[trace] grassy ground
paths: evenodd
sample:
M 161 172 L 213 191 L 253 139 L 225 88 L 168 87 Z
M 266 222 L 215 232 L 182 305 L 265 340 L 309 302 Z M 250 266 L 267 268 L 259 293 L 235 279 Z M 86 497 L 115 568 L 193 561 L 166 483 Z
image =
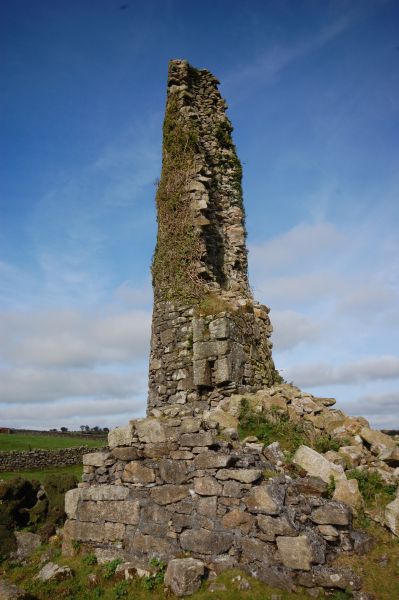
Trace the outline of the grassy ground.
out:
M 52 467 L 45 469 L 41 469 L 26 471 L 0 472 L 0 479 L 8 480 L 12 478 L 17 476 L 22 477 L 29 480 L 36 480 L 42 482 L 48 475 L 73 474 L 77 476 L 80 479 L 82 475 L 82 465 L 72 465 L 74 466 L 60 467 Z
M 374 547 L 368 555 L 364 556 L 341 556 L 337 561 L 336 565 L 347 566 L 353 569 L 363 580 L 364 591 L 374 595 L 377 600 L 395 600 L 399 598 L 399 538 L 395 538 L 388 531 L 377 524 L 370 521 L 369 525 L 365 530 L 374 537 L 376 542 Z
M 113 572 L 111 562 L 105 565 L 89 564 L 94 561 L 86 561 L 84 556 L 66 559 L 61 556 L 59 547 L 43 546 L 26 565 L 17 565 L 5 562 L 0 567 L 0 575 L 27 590 L 39 600 L 47 600 L 51 598 L 62 598 L 66 600 L 94 600 L 99 598 L 106 600 L 130 599 L 139 600 L 171 600 L 174 596 L 164 589 L 162 581 L 153 583 L 150 578 L 134 579 L 128 581 L 120 580 Z M 225 585 L 225 590 L 209 591 L 209 587 L 212 582 L 204 582 L 200 590 L 189 598 L 196 600 L 271 600 L 273 593 L 281 600 L 307 600 L 311 597 L 304 591 L 294 594 L 271 588 L 251 578 L 237 570 L 231 570 L 224 573 L 217 578 L 216 583 Z M 44 555 L 58 564 L 69 566 L 73 572 L 73 577 L 61 582 L 49 583 L 40 583 L 34 578 L 42 566 L 41 559 Z M 250 589 L 246 591 L 240 591 L 236 582 L 231 581 L 239 574 L 250 582 Z M 94 575 L 95 581 L 89 584 L 89 574 Z
M 107 439 L 105 435 L 104 440 L 98 439 L 91 439 L 86 437 L 54 436 L 45 434 L 39 435 L 18 433 L 12 434 L 0 434 L 0 451 L 24 450 L 23 451 L 35 449 L 56 449 L 74 447 L 78 446 L 101 447 L 107 445 Z
M 155 583 L 148 578 L 123 581 L 114 574 L 116 564 L 97 565 L 94 556 L 78 554 L 75 558 L 62 558 L 59 544 L 43 546 L 24 565 L 8 562 L 0 563 L 0 576 L 24 588 L 40 600 L 59 597 L 68 600 L 94 600 L 100 598 L 104 600 L 132 599 L 137 600 L 170 600 L 173 596 L 165 590 L 161 580 Z M 399 596 L 399 541 L 392 538 L 389 533 L 377 525 L 372 525 L 370 530 L 377 540 L 375 548 L 369 555 L 361 557 L 344 556 L 339 559 L 337 564 L 351 567 L 363 578 L 365 591 L 373 595 L 378 600 L 396 600 Z M 194 600 L 270 600 L 275 596 L 280 600 L 307 600 L 311 598 L 306 589 L 299 589 L 295 594 L 271 588 L 237 570 L 230 570 L 217 577 L 216 583 L 224 585 L 226 589 L 212 591 L 208 588 L 215 582 L 205 581 L 199 591 L 190 598 Z M 65 581 L 50 583 L 41 583 L 34 579 L 41 567 L 50 560 L 60 565 L 68 565 L 72 570 L 73 576 Z M 342 591 L 330 591 L 327 597 L 331 600 L 350 600 L 352 594 Z M 250 582 L 250 590 L 240 591 L 234 578 L 239 574 Z M 89 574 L 93 579 L 90 583 Z

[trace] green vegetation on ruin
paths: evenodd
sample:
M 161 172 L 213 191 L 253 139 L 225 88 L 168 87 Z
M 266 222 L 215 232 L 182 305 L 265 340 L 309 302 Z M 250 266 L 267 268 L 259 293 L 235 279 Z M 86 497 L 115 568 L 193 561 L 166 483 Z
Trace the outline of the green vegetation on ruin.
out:
M 91 448 L 101 447 L 107 444 L 107 438 L 105 435 L 103 439 L 91 439 L 90 436 L 79 436 L 73 437 L 68 435 L 64 436 L 60 435 L 33 434 L 17 433 L 0 433 L 0 451 L 27 451 L 35 449 L 58 449 L 83 446 L 87 446 Z
M 304 444 L 314 449 L 318 452 L 323 453 L 329 450 L 336 450 L 348 442 L 345 440 L 340 440 L 326 433 L 316 432 L 312 424 L 303 420 L 297 423 L 291 421 L 286 413 L 280 411 L 277 407 L 273 407 L 271 411 L 267 412 L 257 412 L 252 409 L 247 399 L 244 398 L 241 403 L 241 407 L 239 415 L 239 424 L 238 431 L 241 439 L 250 436 L 255 436 L 266 445 L 276 441 L 280 443 L 281 448 L 286 451 L 289 456 L 297 450 L 300 445 Z
M 366 507 L 374 507 L 372 506 L 384 507 L 395 499 L 396 493 L 396 486 L 385 484 L 380 474 L 376 471 L 353 469 L 346 472 L 346 474 L 348 479 L 356 479 L 358 482 L 359 489 L 365 501 Z
M 195 173 L 195 159 L 198 148 L 198 133 L 193 123 L 180 115 L 177 99 L 173 95 L 167 103 L 163 129 L 163 159 L 162 172 L 156 196 L 158 227 L 158 237 L 152 265 L 152 274 L 156 288 L 164 300 L 191 301 L 201 296 L 203 285 L 199 280 L 197 272 L 197 265 L 200 258 L 200 239 L 193 220 L 193 215 L 187 203 L 187 186 Z

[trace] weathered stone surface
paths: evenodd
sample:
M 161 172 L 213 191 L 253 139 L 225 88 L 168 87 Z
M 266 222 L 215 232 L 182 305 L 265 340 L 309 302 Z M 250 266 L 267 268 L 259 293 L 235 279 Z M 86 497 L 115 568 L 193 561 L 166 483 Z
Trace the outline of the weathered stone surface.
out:
M 214 532 L 203 529 L 198 530 L 186 530 L 181 534 L 180 539 L 181 546 L 184 551 L 195 552 L 201 555 L 218 554 L 222 554 L 230 549 L 235 539 L 231 533 L 218 532 Z
M 287 491 L 292 495 L 296 497 L 298 494 L 302 494 L 306 496 L 321 496 L 327 494 L 328 484 L 319 477 L 306 476 L 296 479 L 292 481 Z
M 123 538 L 125 531 L 125 524 L 107 522 L 100 525 L 97 523 L 76 521 L 74 520 L 67 520 L 65 523 L 63 533 L 63 538 L 64 544 L 73 541 L 71 540 L 90 541 L 96 541 L 100 542 L 109 541 L 120 540 Z
M 186 447 L 197 447 L 212 446 L 215 442 L 216 437 L 214 432 L 210 431 L 197 433 L 189 434 L 183 434 L 180 439 L 180 445 Z
M 254 521 L 253 515 L 238 509 L 235 509 L 225 514 L 222 520 L 222 523 L 225 528 L 230 528 L 234 529 L 240 527 L 243 533 L 248 533 L 250 530 Z
M 272 517 L 268 515 L 258 515 L 257 522 L 259 529 L 263 532 L 262 539 L 274 542 L 277 535 L 278 536 L 296 536 L 298 532 L 292 521 L 285 515 L 278 517 Z
M 178 597 L 188 596 L 196 592 L 201 587 L 201 580 L 205 571 L 205 566 L 202 561 L 192 558 L 183 558 L 181 559 L 174 559 L 169 562 L 165 573 L 164 584 L 166 587 L 170 588 L 174 595 Z
M 216 480 L 216 479 L 210 476 L 198 478 L 194 479 L 194 491 L 198 494 L 206 496 L 210 496 L 221 495 L 222 491 L 222 486 Z
M 231 465 L 234 461 L 233 457 L 230 455 L 217 452 L 208 451 L 200 454 L 195 457 L 194 461 L 194 465 L 196 469 L 208 469 L 221 468 L 226 467 Z
M 385 521 L 387 526 L 391 531 L 395 535 L 399 537 L 399 497 L 398 493 L 396 499 L 387 505 L 385 511 Z
M 374 430 L 367 427 L 363 427 L 359 433 L 362 439 L 368 443 L 372 448 L 374 447 L 378 448 L 376 453 L 378 453 L 384 449 L 395 449 L 396 447 L 395 441 L 389 436 L 379 431 Z
M 167 435 L 166 428 L 163 424 L 159 419 L 147 418 L 149 419 L 136 420 L 135 425 L 136 431 L 140 441 L 147 443 L 160 443 L 168 441 Z
M 0 600 L 28 600 L 33 599 L 31 595 L 21 588 L 4 580 L 0 580 Z
M 311 516 L 312 521 L 318 524 L 326 524 L 346 526 L 351 523 L 351 517 L 352 517 L 350 508 L 339 502 L 327 502 L 326 504 L 317 508 L 312 511 Z
M 138 556 L 142 556 L 150 558 L 160 558 L 163 560 L 170 560 L 170 558 L 176 556 L 179 550 L 177 543 L 174 539 L 143 534 L 139 532 L 137 532 L 132 535 L 126 536 L 125 543 L 126 549 L 128 554 L 132 554 Z
M 250 512 L 263 514 L 276 515 L 280 513 L 284 500 L 285 491 L 283 486 L 272 484 L 263 484 L 253 488 L 244 500 L 247 507 Z
M 300 535 L 296 537 L 292 537 L 280 536 L 276 538 L 277 546 L 283 562 L 284 566 L 292 569 L 309 571 L 312 564 L 313 554 L 311 545 L 307 536 L 305 535 Z
M 210 518 L 216 518 L 217 510 L 217 496 L 203 496 L 198 499 L 197 508 L 197 512 Z
M 124 486 L 118 485 L 108 485 L 104 484 L 102 485 L 91 486 L 86 488 L 79 488 L 79 492 L 81 496 L 82 500 L 104 501 L 107 500 L 125 500 L 129 495 L 129 488 Z
M 339 453 L 344 459 L 347 465 L 351 467 L 356 467 L 360 464 L 363 454 L 362 450 L 360 446 L 341 446 L 338 451 Z
M 181 486 L 169 485 L 165 485 L 161 487 L 151 489 L 150 494 L 152 499 L 157 503 L 161 505 L 166 505 L 174 503 L 184 499 L 189 495 L 189 490 L 188 486 L 180 485 Z
M 116 428 L 111 430 L 108 435 L 108 446 L 112 449 L 118 446 L 127 446 L 131 445 L 134 439 L 135 435 L 134 427 L 130 423 L 123 427 Z
M 142 464 L 138 461 L 133 461 L 126 464 L 122 477 L 123 480 L 127 482 L 138 483 L 145 484 L 150 483 L 155 481 L 155 474 L 154 470 L 147 467 Z
M 356 510 L 361 509 L 364 504 L 363 498 L 359 490 L 358 481 L 354 479 L 348 480 L 339 480 L 336 484 L 333 496 L 334 500 L 347 504 Z
M 134 447 L 118 447 L 120 448 L 115 448 L 112 450 L 112 454 L 117 460 L 126 461 L 132 461 L 137 459 L 138 457 L 138 452 L 136 448 Z
M 16 556 L 18 560 L 23 560 L 29 557 L 41 544 L 41 539 L 39 535 L 26 531 L 15 531 L 15 535 L 17 542 L 17 547 Z
M 244 483 L 251 483 L 257 480 L 261 477 L 262 473 L 261 469 L 220 469 L 216 474 L 216 478 L 223 481 L 230 479 L 238 481 Z
M 315 587 L 319 586 L 327 588 L 337 588 L 347 590 L 359 590 L 361 587 L 361 580 L 354 572 L 349 569 L 341 568 L 332 568 L 320 565 L 312 568 L 312 572 L 298 574 L 298 584 L 307 587 Z
M 110 453 L 108 452 L 93 452 L 95 453 L 85 454 L 83 457 L 83 465 L 86 466 L 103 467 L 108 457 L 109 459 Z
M 325 482 L 330 483 L 332 477 L 337 480 L 346 478 L 343 468 L 328 461 L 320 454 L 314 450 L 302 444 L 297 450 L 293 458 L 293 462 L 302 468 L 312 476 L 319 477 Z
M 187 468 L 184 462 L 168 459 L 163 459 L 159 461 L 159 470 L 161 478 L 167 483 L 180 484 L 185 482 L 187 478 Z
M 66 566 L 60 566 L 54 563 L 50 562 L 44 565 L 38 574 L 35 578 L 41 580 L 42 582 L 53 581 L 60 581 L 72 577 L 72 572 L 70 568 Z
M 242 551 L 241 558 L 241 562 L 250 564 L 256 561 L 262 563 L 262 569 L 266 566 L 275 564 L 280 561 L 276 558 L 276 548 L 274 544 L 270 544 L 254 538 L 243 538 L 241 544 Z
M 237 481 L 227 480 L 223 485 L 223 496 L 230 498 L 241 498 L 243 495 L 243 489 L 242 485 L 238 482 Z
M 77 511 L 79 503 L 82 497 L 82 492 L 80 488 L 75 488 L 66 492 L 65 497 L 65 513 L 69 519 L 77 519 Z
M 138 500 L 124 500 L 122 501 L 100 501 L 98 502 L 88 501 L 81 504 L 78 510 L 78 516 L 82 521 L 97 522 L 103 522 L 107 521 L 115 523 L 119 523 L 135 525 L 139 522 L 140 504 Z

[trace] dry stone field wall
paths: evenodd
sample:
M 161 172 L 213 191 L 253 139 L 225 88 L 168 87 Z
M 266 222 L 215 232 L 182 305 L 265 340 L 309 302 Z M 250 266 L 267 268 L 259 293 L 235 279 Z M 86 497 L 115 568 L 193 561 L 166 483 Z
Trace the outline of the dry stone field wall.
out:
M 88 446 L 48 450 L 43 449 L 39 449 L 28 451 L 18 451 L 0 452 L 0 472 L 39 469 L 54 466 L 65 466 L 78 464 L 82 464 L 82 458 L 89 450 Z
M 271 356 L 269 309 L 253 300 L 248 283 L 244 217 L 241 184 L 241 167 L 231 137 L 232 127 L 225 113 L 226 105 L 217 88 L 218 82 L 209 71 L 193 69 L 186 61 L 172 61 L 169 66 L 168 91 L 164 133 L 163 167 L 157 199 L 158 217 L 158 238 L 153 267 L 154 302 L 149 377 L 149 394 L 148 409 L 160 409 L 169 403 L 193 404 L 204 409 L 235 392 L 253 391 L 273 382 L 276 375 Z M 179 155 L 172 161 L 176 151 Z
M 350 479 L 348 470 L 356 468 L 361 472 L 376 472 L 383 482 L 397 486 L 399 478 L 399 448 L 391 438 L 370 428 L 366 419 L 351 417 L 333 408 L 335 399 L 317 398 L 279 380 L 272 361 L 268 309 L 253 301 L 248 285 L 240 167 L 230 135 L 232 130 L 214 78 L 209 72 L 195 70 L 184 61 L 172 61 L 169 68 L 168 95 L 164 128 L 163 169 L 157 196 L 158 237 L 153 266 L 154 303 L 149 378 L 148 416 L 111 431 L 108 450 L 85 455 L 83 481 L 66 495 L 66 520 L 63 537 L 63 554 L 72 555 L 78 547 L 96 554 L 99 563 L 120 557 L 124 574 L 143 573 L 153 557 L 169 562 L 164 582 L 178 595 L 187 595 L 199 588 L 203 575 L 236 566 L 271 585 L 291 590 L 302 587 L 359 590 L 363 583 L 353 571 L 335 565 L 338 554 L 366 554 L 374 543 L 368 534 L 353 528 L 353 515 L 366 509 L 356 479 Z M 238 440 L 239 417 L 244 405 L 255 414 L 283 417 L 289 423 L 301 423 L 309 440 L 324 436 L 337 442 L 337 451 L 317 452 L 303 442 L 290 457 L 275 440 L 267 446 L 255 437 Z M 399 496 L 371 517 L 399 536 Z

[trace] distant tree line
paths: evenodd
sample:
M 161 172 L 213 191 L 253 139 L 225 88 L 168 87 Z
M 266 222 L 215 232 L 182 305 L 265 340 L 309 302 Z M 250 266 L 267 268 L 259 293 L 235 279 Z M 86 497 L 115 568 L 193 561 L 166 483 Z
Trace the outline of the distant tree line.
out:
M 80 429 L 82 433 L 103 433 L 105 434 L 109 432 L 109 428 L 108 427 L 104 427 L 102 428 L 98 426 L 91 427 L 88 425 L 82 425 L 81 424 Z M 60 427 L 60 431 L 64 433 L 68 432 L 68 428 L 64 426 Z M 50 429 L 50 432 L 56 432 L 58 431 L 55 427 L 54 429 Z

